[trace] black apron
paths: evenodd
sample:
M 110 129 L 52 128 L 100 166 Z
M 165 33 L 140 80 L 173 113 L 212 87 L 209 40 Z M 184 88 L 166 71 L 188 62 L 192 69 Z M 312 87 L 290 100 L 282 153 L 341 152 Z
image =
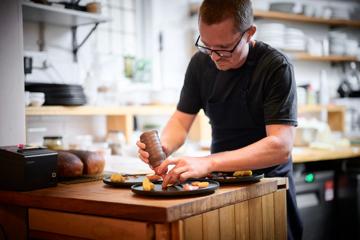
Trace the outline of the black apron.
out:
M 212 129 L 212 139 L 211 152 L 214 153 L 238 149 L 246 146 L 258 141 L 266 136 L 266 131 L 263 119 L 258 119 L 254 120 L 248 108 L 248 98 L 247 94 L 248 84 L 254 70 L 254 66 L 245 63 L 243 67 L 237 70 L 221 71 L 217 71 L 211 72 L 217 76 L 214 85 L 212 94 L 209 99 L 204 110 L 206 115 L 209 117 Z M 296 201 L 295 188 L 292 173 L 292 161 L 290 158 L 287 163 L 280 165 L 264 169 L 255 170 L 254 173 L 264 173 L 266 177 L 288 177 L 289 181 L 289 189 L 287 192 L 287 206 L 288 228 L 288 239 L 301 239 L 302 233 L 302 225 L 297 208 Z

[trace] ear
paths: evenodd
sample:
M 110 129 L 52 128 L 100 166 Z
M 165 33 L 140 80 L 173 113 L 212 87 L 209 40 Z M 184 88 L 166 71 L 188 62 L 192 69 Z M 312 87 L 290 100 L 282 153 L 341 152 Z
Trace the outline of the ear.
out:
M 256 25 L 252 25 L 247 31 L 247 42 L 249 42 L 252 38 L 256 32 L 257 28 Z

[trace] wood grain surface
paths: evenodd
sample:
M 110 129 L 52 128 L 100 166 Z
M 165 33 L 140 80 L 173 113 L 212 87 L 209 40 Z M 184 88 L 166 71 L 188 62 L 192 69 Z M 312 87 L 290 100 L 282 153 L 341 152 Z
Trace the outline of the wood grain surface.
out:
M 257 183 L 223 186 L 214 193 L 210 195 L 178 198 L 166 198 L 144 197 L 136 195 L 127 189 L 110 188 L 100 181 L 67 185 L 60 184 L 56 187 L 49 188 L 26 192 L 0 191 L 0 204 L 10 204 L 22 207 L 44 209 L 99 216 L 159 223 L 171 222 L 193 216 L 216 209 L 258 197 L 277 191 L 279 179 L 266 178 Z

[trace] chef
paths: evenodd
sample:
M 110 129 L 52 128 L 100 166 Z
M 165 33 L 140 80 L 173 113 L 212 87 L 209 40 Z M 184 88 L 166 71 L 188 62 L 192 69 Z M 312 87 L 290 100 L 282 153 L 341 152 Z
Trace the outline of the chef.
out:
M 200 7 L 198 24 L 200 34 L 196 41 L 195 45 L 199 51 L 193 56 L 188 66 L 177 109 L 166 125 L 161 135 L 162 147 L 168 156 L 178 149 L 184 142 L 191 126 L 201 108 L 209 118 L 212 129 L 211 155 L 201 157 L 185 156 L 173 159 L 166 159 L 155 171 L 159 174 L 165 174 L 163 186 L 190 178 L 196 178 L 203 177 L 214 171 L 221 171 L 252 170 L 256 173 L 264 173 L 266 177 L 288 177 L 289 183 L 289 190 L 287 191 L 288 239 L 301 239 L 302 233 L 302 226 L 297 209 L 293 177 L 291 152 L 293 144 L 295 127 L 297 123 L 296 86 L 292 65 L 282 53 L 263 42 L 252 40 L 257 28 L 253 23 L 253 12 L 250 0 L 204 0 Z M 145 150 L 145 144 L 138 140 L 139 158 L 148 163 L 149 154 Z M 174 165 L 172 169 L 168 172 L 168 165 Z

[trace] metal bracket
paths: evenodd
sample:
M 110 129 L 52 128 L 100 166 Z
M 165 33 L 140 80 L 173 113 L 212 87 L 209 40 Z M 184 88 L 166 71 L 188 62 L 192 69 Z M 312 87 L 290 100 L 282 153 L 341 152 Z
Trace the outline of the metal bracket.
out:
M 96 29 L 99 23 L 95 23 L 95 24 L 90 31 L 81 42 L 79 45 L 77 42 L 77 27 L 79 26 L 75 26 L 71 27 L 72 35 L 72 50 L 74 62 L 77 62 L 78 60 L 78 59 L 77 55 L 78 51 L 81 47 L 87 40 L 90 36 Z

